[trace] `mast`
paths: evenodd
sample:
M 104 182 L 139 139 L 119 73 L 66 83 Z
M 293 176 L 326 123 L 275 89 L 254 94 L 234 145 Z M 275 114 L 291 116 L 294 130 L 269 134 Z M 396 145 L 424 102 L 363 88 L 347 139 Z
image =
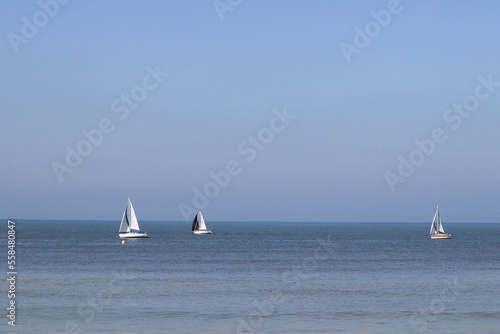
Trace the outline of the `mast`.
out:
M 130 223 L 131 219 L 129 218 L 131 218 L 130 213 L 130 207 L 131 203 L 130 198 L 129 196 L 127 203 L 127 221 L 129 228 L 129 232 L 130 230 Z

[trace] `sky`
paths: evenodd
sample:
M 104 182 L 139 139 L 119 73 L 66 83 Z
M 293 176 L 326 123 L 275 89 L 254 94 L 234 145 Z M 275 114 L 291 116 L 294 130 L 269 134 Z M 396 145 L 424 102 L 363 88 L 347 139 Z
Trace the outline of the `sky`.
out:
M 0 15 L 0 157 L 0 217 L 21 219 L 120 220 L 129 195 L 140 220 L 189 221 L 199 209 L 207 221 L 388 222 L 431 222 L 438 204 L 443 222 L 499 222 L 500 212 L 499 144 L 500 140 L 500 53 L 498 16 L 500 5 L 497 1 L 287 1 L 281 0 L 131 1 L 5 0 Z

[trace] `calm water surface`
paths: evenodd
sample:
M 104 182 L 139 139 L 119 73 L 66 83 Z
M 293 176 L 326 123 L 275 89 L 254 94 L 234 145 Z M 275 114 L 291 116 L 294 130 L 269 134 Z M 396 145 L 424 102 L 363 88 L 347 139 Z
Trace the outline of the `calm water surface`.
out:
M 238 223 L 206 222 L 214 234 L 206 236 L 191 236 L 190 225 L 183 223 L 141 222 L 141 226 L 151 237 L 147 239 L 127 240 L 123 246 L 117 234 L 119 222 L 51 221 L 17 221 L 17 320 L 15 329 L 8 325 L 6 316 L 0 327 L 0 332 L 41 333 L 326 333 L 500 333 L 500 224 L 445 224 L 446 231 L 453 234 L 453 240 L 430 240 L 428 233 L 430 224 L 308 223 Z M 4 280 L 1 291 L 8 290 Z M 5 228 L 1 238 L 7 239 Z

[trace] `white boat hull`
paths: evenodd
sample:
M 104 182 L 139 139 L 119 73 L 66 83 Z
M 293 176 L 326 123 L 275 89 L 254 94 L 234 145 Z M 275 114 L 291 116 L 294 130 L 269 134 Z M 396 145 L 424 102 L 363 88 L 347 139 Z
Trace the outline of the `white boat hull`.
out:
M 197 230 L 193 231 L 193 234 L 201 235 L 202 234 L 211 234 L 213 233 L 209 230 Z
M 125 232 L 123 233 L 119 233 L 119 237 L 122 238 L 148 238 L 147 233 L 145 232 L 138 233 L 136 232 Z
M 432 234 L 434 235 L 430 235 L 431 239 L 451 239 L 451 234 Z

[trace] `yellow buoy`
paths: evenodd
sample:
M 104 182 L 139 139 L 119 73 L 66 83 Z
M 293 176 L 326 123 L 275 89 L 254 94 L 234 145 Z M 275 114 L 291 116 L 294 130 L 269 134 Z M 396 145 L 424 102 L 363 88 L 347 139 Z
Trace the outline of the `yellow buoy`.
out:
M 122 245 L 125 244 L 125 240 L 122 240 Z

